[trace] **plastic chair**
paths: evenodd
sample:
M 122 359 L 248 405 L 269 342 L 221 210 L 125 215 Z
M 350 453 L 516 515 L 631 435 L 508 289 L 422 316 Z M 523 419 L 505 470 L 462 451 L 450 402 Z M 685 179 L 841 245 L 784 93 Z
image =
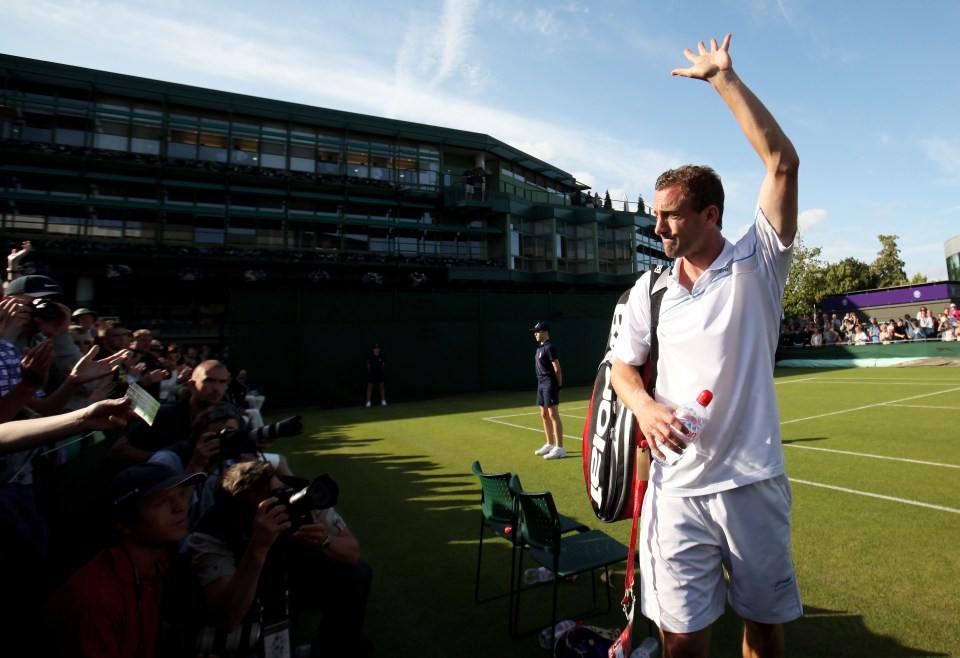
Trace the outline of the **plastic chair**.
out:
M 606 591 L 606 608 L 598 608 L 597 597 L 596 570 L 603 568 L 606 582 L 609 583 L 609 566 L 627 560 L 628 548 L 602 531 L 592 530 L 566 535 L 561 532 L 561 522 L 551 492 L 524 492 L 518 479 L 515 475 L 510 481 L 509 490 L 518 504 L 520 515 L 520 533 L 522 541 L 528 546 L 530 555 L 537 563 L 553 572 L 552 587 L 551 629 L 557 624 L 557 603 L 559 582 L 569 577 L 590 571 L 591 575 L 592 597 L 592 609 L 571 616 L 577 618 L 609 612 L 612 604 L 609 584 L 605 585 Z M 519 636 L 520 596 L 523 589 L 519 574 L 523 573 L 523 552 L 522 550 L 515 573 L 517 577 L 514 588 L 515 600 L 511 608 L 510 633 L 515 637 Z
M 519 537 L 514 535 L 516 515 L 516 504 L 509 490 L 511 473 L 484 473 L 478 460 L 472 463 L 472 472 L 479 477 L 481 488 L 481 518 L 476 575 L 475 594 L 475 601 L 479 603 L 488 601 L 512 594 L 512 587 Z M 511 571 L 508 591 L 483 599 L 480 595 L 480 578 L 483 546 L 486 530 L 511 543 Z
M 513 617 L 514 587 L 515 579 L 520 579 L 516 572 L 517 558 L 517 551 L 523 549 L 523 541 L 517 528 L 518 504 L 509 487 L 511 480 L 515 481 L 519 488 L 519 477 L 508 472 L 498 473 L 484 473 L 479 462 L 474 460 L 471 471 L 478 476 L 481 486 L 481 518 L 475 586 L 475 601 L 481 603 L 505 596 L 510 596 L 510 608 L 508 616 L 508 626 Z M 480 585 L 483 544 L 487 529 L 497 537 L 511 542 L 511 566 L 508 591 L 481 599 Z M 588 527 L 566 516 L 558 515 L 561 533 L 588 531 Z

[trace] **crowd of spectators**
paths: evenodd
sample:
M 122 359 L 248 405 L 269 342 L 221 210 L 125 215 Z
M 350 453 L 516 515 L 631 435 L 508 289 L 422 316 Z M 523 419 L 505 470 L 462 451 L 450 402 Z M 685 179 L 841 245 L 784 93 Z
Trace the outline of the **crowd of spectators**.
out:
M 837 345 L 849 345 L 888 344 L 918 341 L 938 340 L 949 342 L 957 340 L 957 326 L 960 321 L 960 310 L 952 303 L 937 315 L 928 306 L 921 306 L 915 315 L 907 313 L 902 318 L 890 318 L 886 321 L 878 320 L 875 316 L 861 321 L 854 312 L 849 312 L 840 317 L 836 314 L 815 314 L 810 317 L 794 318 L 785 318 L 781 324 L 779 347 L 819 347 Z
M 207 346 L 164 345 L 148 328 L 130 329 L 119 319 L 101 319 L 92 307 L 71 308 L 57 281 L 45 275 L 21 275 L 30 242 L 10 252 L 0 311 L 0 551 L 8 593 L 0 604 L 0 628 L 5 656 L 251 656 L 267 642 L 292 644 L 291 624 L 305 611 L 321 615 L 317 634 L 309 648 L 311 656 L 366 655 L 371 648 L 360 635 L 373 572 L 361 558 L 359 543 L 335 508 L 337 484 L 328 478 L 311 481 L 294 475 L 283 454 L 266 452 L 279 437 L 296 435 L 303 430 L 299 415 L 264 426 L 260 412 L 266 396 L 247 379 L 247 373 Z

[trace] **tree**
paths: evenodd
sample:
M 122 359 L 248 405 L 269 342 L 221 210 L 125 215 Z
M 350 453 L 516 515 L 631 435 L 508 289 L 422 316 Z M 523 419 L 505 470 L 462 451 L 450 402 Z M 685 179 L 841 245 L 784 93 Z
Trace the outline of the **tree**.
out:
M 921 273 L 916 273 L 910 280 L 910 285 L 917 285 L 927 283 L 928 281 L 927 277 Z
M 794 248 L 793 258 L 787 279 L 784 292 L 783 309 L 785 315 L 795 317 L 802 317 L 810 315 L 819 304 L 822 293 L 824 262 L 820 259 L 821 247 L 807 248 L 803 245 L 802 239 L 798 234 Z
M 638 212 L 642 214 L 646 214 L 646 210 L 642 194 L 638 194 L 637 202 Z
M 853 257 L 849 257 L 837 263 L 828 264 L 824 272 L 823 284 L 824 288 L 823 293 L 824 295 L 845 293 L 858 290 L 868 290 L 878 287 L 871 266 Z
M 612 200 L 610 196 L 609 190 L 606 190 L 603 206 L 604 209 L 612 209 L 613 207 Z
M 895 286 L 906 285 L 908 281 L 905 271 L 905 263 L 900 257 L 900 252 L 896 242 L 898 236 L 877 235 L 882 246 L 876 258 L 871 266 L 871 271 L 874 281 L 874 287 L 883 288 Z

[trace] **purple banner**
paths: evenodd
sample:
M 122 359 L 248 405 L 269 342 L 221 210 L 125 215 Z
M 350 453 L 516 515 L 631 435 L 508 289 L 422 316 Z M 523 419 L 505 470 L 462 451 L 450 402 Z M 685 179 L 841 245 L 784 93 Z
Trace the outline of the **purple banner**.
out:
M 960 290 L 960 285 L 953 282 L 941 282 L 908 286 L 879 290 L 826 296 L 820 301 L 824 312 L 844 312 L 859 308 L 903 304 L 927 304 L 934 300 L 946 300 L 955 298 Z

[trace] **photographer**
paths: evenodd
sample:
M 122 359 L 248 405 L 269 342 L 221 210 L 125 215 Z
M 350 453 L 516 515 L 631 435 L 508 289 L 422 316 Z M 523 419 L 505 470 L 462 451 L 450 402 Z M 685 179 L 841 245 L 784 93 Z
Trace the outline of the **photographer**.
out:
M 260 620 L 264 623 L 263 636 L 271 635 L 274 625 L 287 621 L 287 609 L 294 615 L 308 608 L 323 608 L 323 619 L 311 647 L 311 656 L 365 655 L 370 649 L 360 637 L 372 575 L 370 567 L 361 559 L 358 541 L 332 506 L 310 511 L 306 518 L 290 518 L 288 505 L 279 504 L 285 487 L 271 464 L 264 462 L 244 462 L 230 467 L 221 478 L 215 503 L 203 518 L 188 543 L 204 599 L 218 628 L 225 632 Z
M 48 337 L 54 343 L 54 364 L 50 371 L 48 391 L 54 390 L 66 380 L 70 371 L 80 358 L 81 353 L 70 334 L 71 310 L 60 302 L 63 294 L 59 284 L 51 278 L 41 275 L 30 275 L 17 278 L 7 284 L 4 294 L 6 298 L 19 302 L 12 317 L 3 325 L 2 339 L 12 344 L 20 351 L 28 347 L 33 347 Z
M 148 462 L 161 463 L 181 474 L 203 473 L 208 476 L 204 485 L 196 490 L 190 505 L 189 525 L 191 532 L 201 517 L 212 505 L 219 478 L 226 469 L 236 462 L 261 460 L 268 461 L 276 467 L 280 475 L 292 475 L 283 456 L 275 453 L 256 453 L 259 449 L 273 444 L 272 438 L 257 442 L 245 429 L 245 419 L 242 411 L 228 403 L 223 402 L 212 406 L 201 412 L 194 420 L 190 437 L 152 455 Z M 273 436 L 289 436 L 300 433 L 299 416 L 267 426 L 267 432 L 272 432 Z

